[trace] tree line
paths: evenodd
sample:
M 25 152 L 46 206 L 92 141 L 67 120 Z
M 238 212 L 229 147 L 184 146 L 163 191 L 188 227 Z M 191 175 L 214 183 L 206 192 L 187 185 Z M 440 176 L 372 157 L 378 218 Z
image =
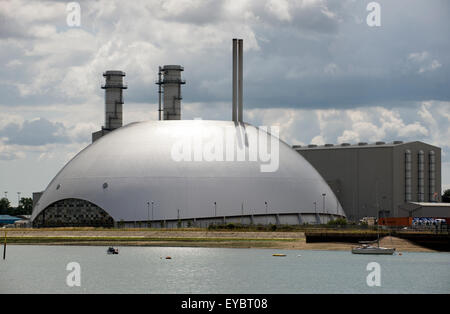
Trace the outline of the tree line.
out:
M 32 198 L 26 197 L 22 197 L 19 202 L 19 205 L 16 207 L 12 207 L 9 200 L 4 197 L 0 199 L 0 215 L 9 215 L 13 216 L 22 215 L 31 215 L 32 211 Z
M 442 202 L 446 203 L 450 203 L 450 189 L 446 189 L 448 190 L 445 190 L 442 196 Z

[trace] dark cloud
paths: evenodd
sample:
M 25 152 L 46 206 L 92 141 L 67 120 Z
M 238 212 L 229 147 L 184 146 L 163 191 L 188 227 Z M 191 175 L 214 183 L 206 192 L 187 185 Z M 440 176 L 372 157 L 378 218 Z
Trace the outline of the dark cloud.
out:
M 381 28 L 369 27 L 366 23 L 368 1 L 288 1 L 289 7 L 285 10 L 275 7 L 285 2 L 255 1 L 243 6 L 241 11 L 232 12 L 226 9 L 226 1 L 206 1 L 190 6 L 171 1 L 146 3 L 143 7 L 116 2 L 103 6 L 81 1 L 83 29 L 94 36 L 102 53 L 80 50 L 70 54 L 73 47 L 68 43 L 67 48 L 44 56 L 31 56 L 13 50 L 8 56 L 5 50 L 0 53 L 0 61 L 5 64 L 18 57 L 24 65 L 6 68 L 1 75 L 0 86 L 4 105 L 60 103 L 72 104 L 88 100 L 93 94 L 103 95 L 98 87 L 102 81 L 101 72 L 108 66 L 126 71 L 129 88 L 125 95 L 125 102 L 157 102 L 157 89 L 153 82 L 142 76 L 157 78 L 157 65 L 150 62 L 184 65 L 187 84 L 183 88 L 184 102 L 229 102 L 231 93 L 231 66 L 230 45 L 232 36 L 239 37 L 254 35 L 258 48 L 246 49 L 244 60 L 244 90 L 246 107 L 252 108 L 290 107 L 295 108 L 350 108 L 388 103 L 406 104 L 410 101 L 435 100 L 448 101 L 450 97 L 448 82 L 450 75 L 450 41 L 445 31 L 450 26 L 450 6 L 447 1 L 424 2 L 420 1 L 381 1 Z M 191 50 L 191 46 L 197 47 L 199 39 L 193 31 L 204 31 L 205 36 L 220 35 L 232 27 L 237 27 L 227 40 Z M 158 54 L 147 59 L 139 50 L 127 50 L 130 46 L 145 41 L 156 47 L 148 53 Z M 99 76 L 94 83 L 92 72 L 89 78 L 92 89 L 87 92 L 81 76 L 91 70 L 90 64 L 95 66 Z M 63 89 L 59 83 L 68 81 L 75 76 L 74 88 L 79 88 L 81 92 L 67 95 L 67 83 Z M 64 81 L 71 68 L 77 67 L 86 69 Z M 422 54 L 427 57 L 419 60 L 409 58 L 411 54 Z M 21 92 L 18 86 L 27 88 L 27 84 L 31 85 L 29 94 Z M 249 41 L 244 41 L 244 47 L 250 47 Z M 41 65 L 37 70 L 31 71 L 36 64 Z M 33 84 L 47 79 L 49 83 Z M 183 38 L 178 38 L 176 34 L 183 34 Z
M 0 39 L 4 39 L 15 38 L 25 39 L 30 38 L 26 27 L 25 27 L 17 21 L 5 15 L 0 12 Z
M 10 123 L 0 130 L 0 137 L 6 137 L 7 139 L 4 143 L 9 144 L 36 146 L 57 143 L 66 143 L 70 141 L 63 124 L 58 122 L 54 123 L 44 118 L 40 118 L 32 121 L 25 121 L 22 126 L 15 123 Z
M 245 52 L 244 63 L 245 76 L 244 89 L 246 106 L 250 108 L 290 107 L 295 108 L 351 108 L 386 104 L 408 105 L 408 101 L 438 100 L 445 101 L 450 99 L 448 80 L 450 76 L 450 56 L 445 52 L 450 50 L 450 41 L 443 29 L 450 29 L 450 11 L 442 10 L 450 6 L 441 1 L 431 3 L 400 1 L 381 1 L 382 24 L 381 28 L 370 28 L 365 21 L 367 13 L 364 0 L 331 6 L 331 10 L 335 15 L 331 18 L 315 7 L 292 12 L 292 21 L 278 21 L 260 6 L 255 6 L 254 11 L 261 19 L 261 25 L 254 25 L 256 36 L 265 39 L 258 41 L 261 50 L 250 50 Z M 184 64 L 187 84 L 183 89 L 185 102 L 198 102 L 230 101 L 231 81 L 231 60 L 228 49 L 221 53 L 180 56 L 177 63 Z M 141 101 L 145 99 L 157 99 L 156 91 L 140 85 L 126 96 L 132 101 Z M 410 54 L 425 52 L 428 57 L 421 63 L 409 58 Z M 439 66 L 433 68 L 433 62 Z

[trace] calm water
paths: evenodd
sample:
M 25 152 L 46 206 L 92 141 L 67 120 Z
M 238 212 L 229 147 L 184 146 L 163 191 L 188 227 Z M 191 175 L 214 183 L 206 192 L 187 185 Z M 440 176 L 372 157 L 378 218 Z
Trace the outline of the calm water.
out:
M 120 247 L 120 255 L 106 255 L 106 247 L 60 246 L 12 246 L 7 247 L 7 261 L 0 260 L 0 293 L 450 293 L 450 253 L 405 253 L 401 256 L 363 256 L 353 255 L 349 252 L 321 251 L 292 251 L 257 249 L 174 248 L 144 247 Z M 67 287 L 66 282 L 67 272 L 66 265 L 70 262 L 78 262 L 81 267 L 81 287 Z M 381 287 L 368 287 L 365 279 L 369 273 L 366 269 L 368 262 L 378 262 L 381 267 Z M 273 257 L 271 253 L 285 253 L 287 257 Z M 165 256 L 172 256 L 171 260 L 164 259 Z

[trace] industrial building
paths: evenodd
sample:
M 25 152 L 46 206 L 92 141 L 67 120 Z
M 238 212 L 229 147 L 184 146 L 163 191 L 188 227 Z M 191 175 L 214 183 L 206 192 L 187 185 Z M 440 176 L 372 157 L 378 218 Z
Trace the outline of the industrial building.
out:
M 181 120 L 181 85 L 186 83 L 181 78 L 182 67 L 178 65 L 167 65 L 159 68 L 158 78 L 159 94 L 159 121 L 133 122 L 122 127 L 123 83 L 124 71 L 105 71 L 105 123 L 101 130 L 92 135 L 92 143 L 66 164 L 50 183 L 43 193 L 34 193 L 33 226 L 150 226 L 154 227 L 199 226 L 204 227 L 214 223 L 271 224 L 311 224 L 326 223 L 345 214 L 333 192 L 317 171 L 300 155 L 270 130 L 253 126 L 243 121 L 243 40 L 233 39 L 233 66 L 232 117 L 231 121 Z M 262 148 L 267 148 L 265 159 L 255 153 L 260 153 Z M 276 163 L 271 172 L 266 169 Z
M 441 196 L 441 148 L 421 142 L 406 142 L 396 141 L 392 143 L 378 142 L 371 144 L 361 142 L 355 145 L 344 143 L 339 145 L 327 144 L 323 146 L 312 145 L 304 146 L 292 146 L 295 150 L 311 163 L 327 182 L 337 197 L 347 215 L 348 219 L 356 221 L 364 217 L 403 217 L 450 216 L 449 207 L 440 206 Z M 434 203 L 425 207 L 432 207 L 434 210 L 424 210 L 425 203 Z M 419 207 L 423 210 L 413 210 Z

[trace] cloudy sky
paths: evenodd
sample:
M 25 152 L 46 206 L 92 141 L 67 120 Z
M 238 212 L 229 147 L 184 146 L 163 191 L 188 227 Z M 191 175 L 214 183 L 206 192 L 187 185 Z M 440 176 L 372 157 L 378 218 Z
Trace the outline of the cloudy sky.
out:
M 231 115 L 231 38 L 244 38 L 244 119 L 255 125 L 280 125 L 282 138 L 291 144 L 317 144 L 367 141 L 420 140 L 443 148 L 443 189 L 450 187 L 450 1 L 380 0 L 381 24 L 378 28 L 367 25 L 367 0 L 222 0 L 77 1 L 81 9 L 81 26 L 73 27 L 67 24 L 67 1 L 40 1 L 0 0 L 0 196 L 5 190 L 14 205 L 19 191 L 24 196 L 31 196 L 31 192 L 43 190 L 60 168 L 78 152 L 90 143 L 91 134 L 103 125 L 104 94 L 100 87 L 104 70 L 124 70 L 129 88 L 125 92 L 124 123 L 157 118 L 157 70 L 159 65 L 178 64 L 185 66 L 182 111 L 184 119 L 195 118 L 229 120 Z

